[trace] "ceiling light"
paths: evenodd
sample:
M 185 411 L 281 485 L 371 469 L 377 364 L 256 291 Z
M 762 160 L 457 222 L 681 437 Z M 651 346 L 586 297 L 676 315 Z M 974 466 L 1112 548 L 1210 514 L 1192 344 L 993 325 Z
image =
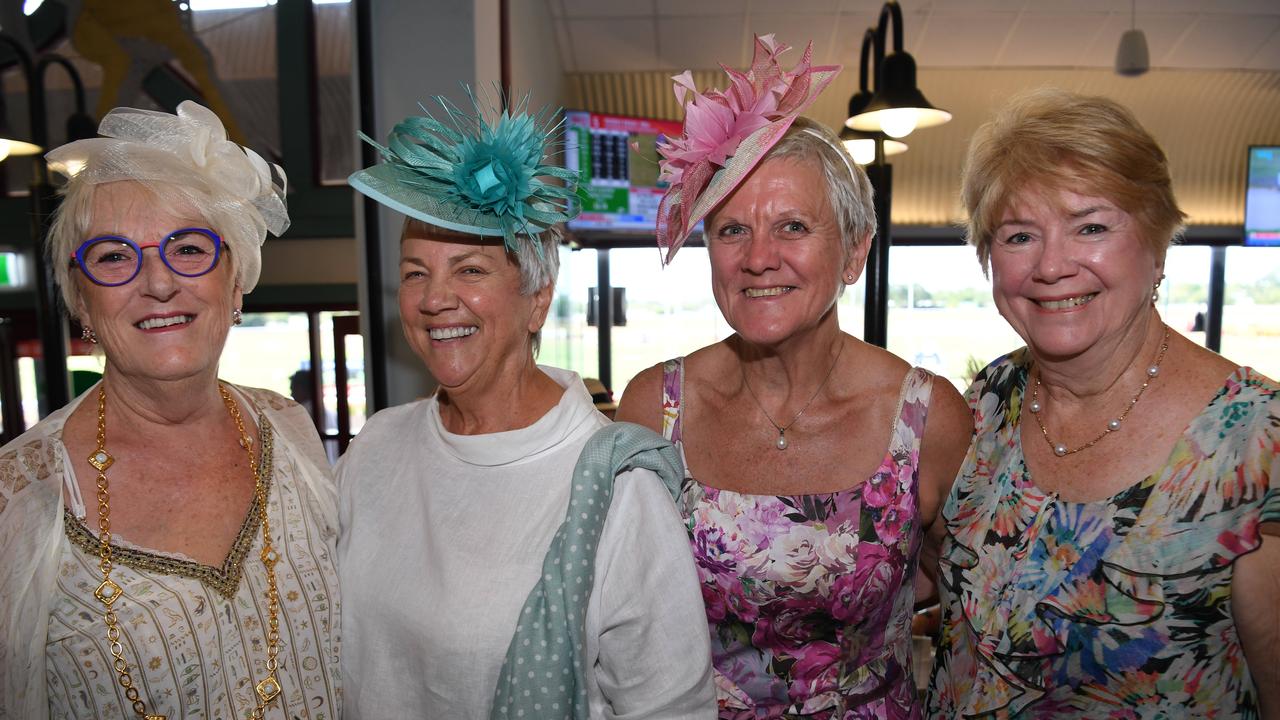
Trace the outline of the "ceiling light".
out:
M 1130 77 L 1142 75 L 1148 71 L 1150 66 L 1148 47 L 1144 33 L 1136 28 L 1136 0 L 1131 1 L 1131 29 L 1125 32 L 1122 36 L 1117 50 L 1115 62 L 1115 70 L 1117 74 Z

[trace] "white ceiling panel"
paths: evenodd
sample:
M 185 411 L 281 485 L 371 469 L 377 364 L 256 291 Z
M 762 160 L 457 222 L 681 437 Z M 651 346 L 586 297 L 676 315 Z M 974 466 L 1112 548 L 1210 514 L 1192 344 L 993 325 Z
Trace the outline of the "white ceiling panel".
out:
M 1028 3 L 1023 0 L 936 0 L 932 2 L 910 2 L 901 4 L 904 12 L 918 10 L 927 11 L 933 14 L 945 14 L 949 15 L 964 14 L 968 15 L 993 13 L 998 14 L 1015 13 L 1023 9 Z
M 1266 70 L 1275 70 L 1280 67 L 1280 29 L 1278 29 L 1262 45 L 1252 58 L 1244 66 L 1249 69 Z
M 653 0 L 561 0 L 566 17 L 577 18 L 624 17 L 652 16 L 655 11 Z
M 1142 30 L 1147 40 L 1150 62 L 1153 67 L 1170 67 L 1169 58 L 1174 49 L 1182 43 L 1197 17 L 1184 14 L 1151 14 L 1139 22 L 1138 28 Z M 1082 61 L 1080 65 L 1105 67 L 1113 65 L 1117 49 L 1123 33 L 1131 29 L 1130 19 L 1127 13 L 1116 13 L 1107 18 L 1096 35 L 1087 57 Z M 1201 63 L 1184 67 L 1204 68 L 1209 66 Z
M 714 66 L 717 58 L 726 58 L 736 62 L 743 54 L 744 37 L 743 16 L 737 16 L 718 23 L 704 24 L 690 22 L 687 18 L 662 17 L 657 20 L 658 64 L 648 69 L 703 69 Z
M 1140 24 L 1145 12 L 1179 12 L 1220 15 L 1252 15 L 1263 14 L 1280 15 L 1280 3 L 1271 0 L 1137 0 L 1137 15 Z M 1130 11 L 1125 3 L 1122 7 L 1127 16 Z
M 915 30 L 919 39 L 912 52 L 918 65 L 971 67 L 993 65 L 1004 43 L 1012 17 L 1000 15 L 1001 23 L 992 22 L 991 16 L 971 15 L 933 15 L 924 28 Z
M 670 16 L 675 17 L 698 16 L 735 15 L 741 18 L 746 13 L 746 4 L 741 0 L 656 0 L 656 11 L 659 16 Z
M 568 34 L 574 47 L 573 53 L 578 71 L 589 72 L 600 72 L 655 69 L 657 65 L 654 18 L 628 18 L 573 20 L 568 21 Z
M 813 59 L 814 64 L 830 64 L 833 60 L 833 31 L 837 26 L 836 15 L 810 16 L 753 13 L 748 19 L 748 24 L 745 35 L 749 40 L 753 35 L 774 33 L 776 41 L 792 46 L 792 50 L 782 57 L 784 66 L 792 64 L 798 60 L 806 44 L 812 40 L 814 48 Z M 750 62 L 752 49 L 749 45 L 744 48 L 744 54 L 740 64 L 744 66 Z
M 1046 14 L 1023 14 L 1009 31 L 1004 46 L 996 59 L 997 65 L 1036 66 L 1076 66 L 1093 64 L 1090 51 L 1101 28 L 1098 18 L 1084 15 Z
M 1163 65 L 1210 68 L 1243 67 L 1256 53 L 1265 41 L 1271 38 L 1280 23 L 1280 16 L 1268 15 L 1242 16 L 1202 16 L 1191 26 L 1190 31 L 1175 49 L 1161 60 Z
M 718 60 L 741 65 L 750 60 L 750 32 L 774 33 L 780 41 L 796 45 L 813 40 L 816 62 L 856 66 L 863 30 L 879 20 L 880 0 L 546 0 L 554 15 L 559 16 L 571 47 L 561 53 L 577 71 L 711 69 Z M 1128 5 L 1119 0 L 924 0 L 903 5 L 905 46 L 921 67 L 1110 67 L 1120 36 L 1131 24 Z M 1136 25 L 1146 33 L 1153 67 L 1179 69 L 1241 69 L 1279 70 L 1280 0 L 1138 0 Z M 739 43 L 732 42 L 735 31 L 744 35 Z M 648 19 L 649 28 L 637 23 Z

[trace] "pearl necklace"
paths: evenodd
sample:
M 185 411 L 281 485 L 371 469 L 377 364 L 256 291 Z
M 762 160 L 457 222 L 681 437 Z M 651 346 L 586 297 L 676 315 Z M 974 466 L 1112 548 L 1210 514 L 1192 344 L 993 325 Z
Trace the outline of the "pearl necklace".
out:
M 785 436 L 785 432 L 798 420 L 819 395 L 831 377 L 843 351 L 844 343 L 842 342 L 828 372 L 814 393 L 801 409 L 793 417 L 786 425 L 781 426 L 774 422 L 759 400 L 750 386 L 745 373 L 745 366 L 739 361 L 743 383 L 752 399 L 771 425 L 778 431 L 778 436 L 774 444 L 779 451 L 787 449 L 789 443 Z
M 1147 377 L 1118 418 L 1109 419 L 1103 432 L 1081 446 L 1070 448 L 1065 443 L 1056 443 L 1052 441 L 1040 414 L 1043 408 L 1038 398 L 1041 386 L 1040 375 L 1036 374 L 1034 386 L 1028 408 L 1033 415 L 1046 442 L 1057 457 L 1063 457 L 1089 448 L 1111 433 L 1118 431 L 1153 379 L 1157 376 L 1168 347 L 1170 332 L 1166 324 L 1158 354 L 1154 362 L 1146 370 Z

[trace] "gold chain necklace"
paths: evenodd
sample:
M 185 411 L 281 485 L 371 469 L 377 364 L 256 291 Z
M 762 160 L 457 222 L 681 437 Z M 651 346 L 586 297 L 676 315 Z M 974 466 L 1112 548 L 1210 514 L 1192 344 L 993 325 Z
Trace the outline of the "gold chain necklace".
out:
M 1035 418 L 1043 437 L 1056 457 L 1062 457 L 1082 451 L 1091 447 L 1108 435 L 1119 430 L 1127 417 L 1158 373 L 1168 347 L 1170 332 L 1166 324 L 1158 355 L 1154 362 L 1146 370 L 1147 377 L 1121 414 L 1116 418 L 1109 420 L 1103 432 L 1081 446 L 1070 448 L 1065 443 L 1054 443 L 1050 438 L 1040 414 L 1043 407 L 1038 398 L 1041 385 L 1040 376 L 1037 372 L 1031 398 L 1028 407 Z
M 769 422 L 778 432 L 778 437 L 775 442 L 775 447 L 781 451 L 787 449 L 789 443 L 785 436 L 785 432 L 798 420 L 819 395 L 831 377 L 843 351 L 844 343 L 842 342 L 827 374 L 808 401 L 793 417 L 785 426 L 779 426 L 769 415 L 750 386 L 745 373 L 745 366 L 739 362 L 743 383 L 750 396 Z
M 105 417 L 105 388 L 99 385 L 96 448 L 87 461 L 98 471 L 97 488 L 99 523 L 99 566 L 104 579 L 93 594 L 104 606 L 104 616 L 113 664 L 120 683 L 137 716 L 146 720 L 167 720 L 165 715 L 150 714 L 135 685 L 124 657 L 117 618 L 112 606 L 122 595 L 122 589 L 111 579 L 112 559 L 108 482 L 106 471 L 115 460 L 105 449 L 106 422 Z M 272 546 L 267 509 L 267 491 L 238 407 L 224 385 L 219 383 L 219 392 L 239 434 L 239 443 L 248 455 L 251 471 L 255 480 L 255 496 L 263 538 L 261 557 L 266 570 L 268 585 L 266 596 L 268 602 L 267 677 L 254 686 L 258 701 L 250 716 L 254 720 L 262 720 L 266 708 L 282 691 L 277 679 L 279 640 L 279 600 L 274 569 L 278 556 Z

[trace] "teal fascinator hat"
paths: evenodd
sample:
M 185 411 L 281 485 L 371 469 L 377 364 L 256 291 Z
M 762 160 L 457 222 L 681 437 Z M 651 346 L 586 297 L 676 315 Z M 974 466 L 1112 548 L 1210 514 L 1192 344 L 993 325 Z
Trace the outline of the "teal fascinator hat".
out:
M 535 237 L 555 225 L 572 219 L 577 213 L 577 204 L 572 202 L 578 177 L 577 173 L 547 162 L 560 122 L 553 122 L 557 113 L 544 108 L 536 114 L 528 113 L 528 95 L 516 106 L 501 110 L 491 107 L 486 110 L 468 88 L 475 113 L 467 114 L 443 96 L 435 96 L 446 121 L 439 120 L 420 104 L 425 116 L 410 116 L 395 125 L 385 147 L 362 133 L 359 137 L 379 149 L 384 162 L 352 174 L 347 182 L 361 193 L 405 215 L 445 229 L 481 236 L 501 236 L 508 251 L 517 252 L 516 236 Z

